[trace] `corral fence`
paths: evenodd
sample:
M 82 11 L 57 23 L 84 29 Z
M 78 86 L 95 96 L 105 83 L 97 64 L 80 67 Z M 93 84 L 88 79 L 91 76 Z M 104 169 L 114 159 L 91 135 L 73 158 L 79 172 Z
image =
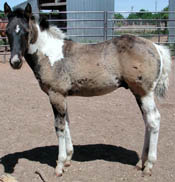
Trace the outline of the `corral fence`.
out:
M 65 32 L 67 33 L 68 37 L 76 41 L 83 43 L 94 43 L 104 41 L 127 33 L 142 37 L 147 38 L 153 41 L 158 44 L 163 44 L 169 46 L 174 56 L 175 53 L 175 11 L 148 12 L 158 16 L 154 19 L 136 19 L 120 18 L 116 19 L 114 14 L 121 14 L 125 17 L 132 13 L 149 13 L 145 11 L 135 12 L 123 11 L 118 12 L 102 11 L 75 11 L 59 12 L 55 11 L 50 13 L 40 13 L 39 16 L 47 16 L 49 20 L 50 24 L 54 24 Z M 3 62 L 7 60 L 7 56 L 11 53 L 4 48 L 9 46 L 5 45 L 3 40 L 7 37 L 0 37 L 0 56 L 1 54 L 4 58 Z M 65 15 L 62 17 L 66 17 L 66 19 L 61 19 L 56 15 Z M 169 18 L 167 19 L 161 16 L 165 14 L 169 15 Z M 0 29 L 0 32 L 5 31 L 4 29 Z M 7 22 L 6 19 L 0 21 Z M 35 15 L 38 17 L 38 14 Z

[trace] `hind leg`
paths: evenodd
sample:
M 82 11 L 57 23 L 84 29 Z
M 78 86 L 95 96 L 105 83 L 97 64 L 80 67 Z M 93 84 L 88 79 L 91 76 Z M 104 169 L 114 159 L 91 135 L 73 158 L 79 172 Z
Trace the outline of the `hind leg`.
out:
M 157 148 L 159 132 L 160 122 L 160 115 L 158 110 L 155 104 L 154 97 L 154 93 L 152 92 L 143 97 L 137 98 L 140 108 L 142 112 L 143 118 L 145 122 L 145 134 L 144 145 L 142 153 L 142 165 L 143 173 L 149 175 L 151 175 L 151 173 L 153 166 L 157 159 Z
M 142 166 L 141 169 L 145 168 L 144 167 L 143 164 L 147 161 L 148 157 L 149 146 L 150 138 L 150 131 L 147 124 L 146 116 L 144 112 L 142 107 L 142 103 L 141 98 L 137 96 L 136 99 L 140 109 L 142 113 L 143 119 L 145 124 L 145 128 L 144 143 L 142 153 L 141 160 L 137 165 L 137 166 L 139 170 L 141 165 Z M 142 162 L 142 164 L 139 163 Z

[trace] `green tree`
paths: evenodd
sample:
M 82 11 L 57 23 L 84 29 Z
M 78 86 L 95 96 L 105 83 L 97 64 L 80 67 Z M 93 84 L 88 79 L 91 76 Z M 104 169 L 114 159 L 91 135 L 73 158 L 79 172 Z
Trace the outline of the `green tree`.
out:
M 164 19 L 168 19 L 168 12 L 164 12 L 166 13 L 163 13 L 163 17 Z M 169 11 L 169 7 L 168 6 L 164 8 L 163 11 Z
M 0 18 L 1 18 L 5 17 L 4 12 L 0 10 Z
M 127 19 L 152 19 L 153 18 L 153 14 L 152 13 L 147 11 L 143 9 L 141 9 L 140 12 L 134 13 L 130 13 Z
M 121 20 L 124 20 L 124 16 L 123 15 L 119 13 L 115 13 L 114 15 L 114 19 L 116 19 L 115 23 L 117 27 L 118 26 L 119 27 L 123 25 L 123 21 Z
M 167 22 L 168 18 L 168 14 L 169 13 L 165 12 L 161 14 L 161 20 L 162 18 L 165 25 L 164 33 L 168 33 L 168 28 L 167 30 L 168 25 L 167 27 L 168 21 Z M 163 11 L 168 11 L 169 9 L 168 5 L 167 7 L 164 8 Z
M 168 18 L 168 12 L 167 12 L 169 8 L 167 7 L 169 6 L 165 7 L 162 11 L 163 12 L 161 12 L 154 14 L 154 18 L 153 16 L 154 19 L 159 19 L 160 20 L 159 23 L 158 21 L 159 27 L 162 22 L 163 24 L 164 22 L 165 28 L 163 32 L 164 33 L 168 33 L 167 25 L 168 21 L 167 22 Z
M 114 13 L 114 18 L 117 19 L 124 19 L 124 16 L 122 14 L 118 13 L 116 13 L 115 15 Z
M 138 13 L 130 13 L 127 18 L 128 19 L 139 19 L 138 15 L 136 14 Z
M 145 10 L 146 9 L 142 9 L 138 12 L 136 13 L 130 13 L 127 19 L 140 19 L 145 20 L 143 19 L 148 19 L 148 20 L 153 18 L 153 14 L 152 13 Z M 134 23 L 141 22 L 139 21 L 134 21 Z M 147 22 L 145 21 L 142 23 L 144 24 Z

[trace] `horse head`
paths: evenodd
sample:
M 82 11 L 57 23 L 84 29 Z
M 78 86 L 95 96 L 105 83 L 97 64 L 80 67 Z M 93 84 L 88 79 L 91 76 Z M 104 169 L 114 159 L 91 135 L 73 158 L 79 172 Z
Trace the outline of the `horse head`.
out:
M 32 8 L 30 4 L 28 3 L 24 10 L 20 9 L 17 9 L 13 11 L 11 9 L 7 3 L 5 3 L 4 6 L 4 11 L 6 15 L 8 18 L 8 23 L 6 28 L 6 32 L 10 46 L 11 50 L 10 64 L 14 69 L 18 69 L 21 68 L 23 61 L 25 52 L 27 51 L 31 40 L 30 39 L 30 22 L 32 15 Z

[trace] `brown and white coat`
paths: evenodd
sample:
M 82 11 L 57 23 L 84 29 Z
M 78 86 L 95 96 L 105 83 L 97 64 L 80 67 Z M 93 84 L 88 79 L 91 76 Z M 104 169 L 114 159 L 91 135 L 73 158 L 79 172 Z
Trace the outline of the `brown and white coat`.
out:
M 168 87 L 168 76 L 171 66 L 171 62 L 169 50 L 161 46 L 159 46 L 148 40 L 131 35 L 125 35 L 97 44 L 82 44 L 67 40 L 64 34 L 57 27 L 50 27 L 44 18 L 38 25 L 31 14 L 32 10 L 30 4 L 27 5 L 24 11 L 19 9 L 12 12 L 9 6 L 4 4 L 5 12 L 9 18 L 9 23 L 7 27 L 7 33 L 12 51 L 11 56 L 10 63 L 13 68 L 21 68 L 23 56 L 33 71 L 40 84 L 41 88 L 49 97 L 55 117 L 55 126 L 59 141 L 59 150 L 58 163 L 56 169 L 56 173 L 59 177 L 63 172 L 64 166 L 69 166 L 73 152 L 73 148 L 70 134 L 66 100 L 66 96 L 96 96 L 106 94 L 115 90 L 120 87 L 128 88 L 134 95 L 142 113 L 146 128 L 144 145 L 142 155 L 142 168 L 145 174 L 150 174 L 154 163 L 157 159 L 157 146 L 160 122 L 160 115 L 154 101 L 154 93 L 158 96 L 163 96 Z M 15 31 L 17 33 L 11 33 Z

